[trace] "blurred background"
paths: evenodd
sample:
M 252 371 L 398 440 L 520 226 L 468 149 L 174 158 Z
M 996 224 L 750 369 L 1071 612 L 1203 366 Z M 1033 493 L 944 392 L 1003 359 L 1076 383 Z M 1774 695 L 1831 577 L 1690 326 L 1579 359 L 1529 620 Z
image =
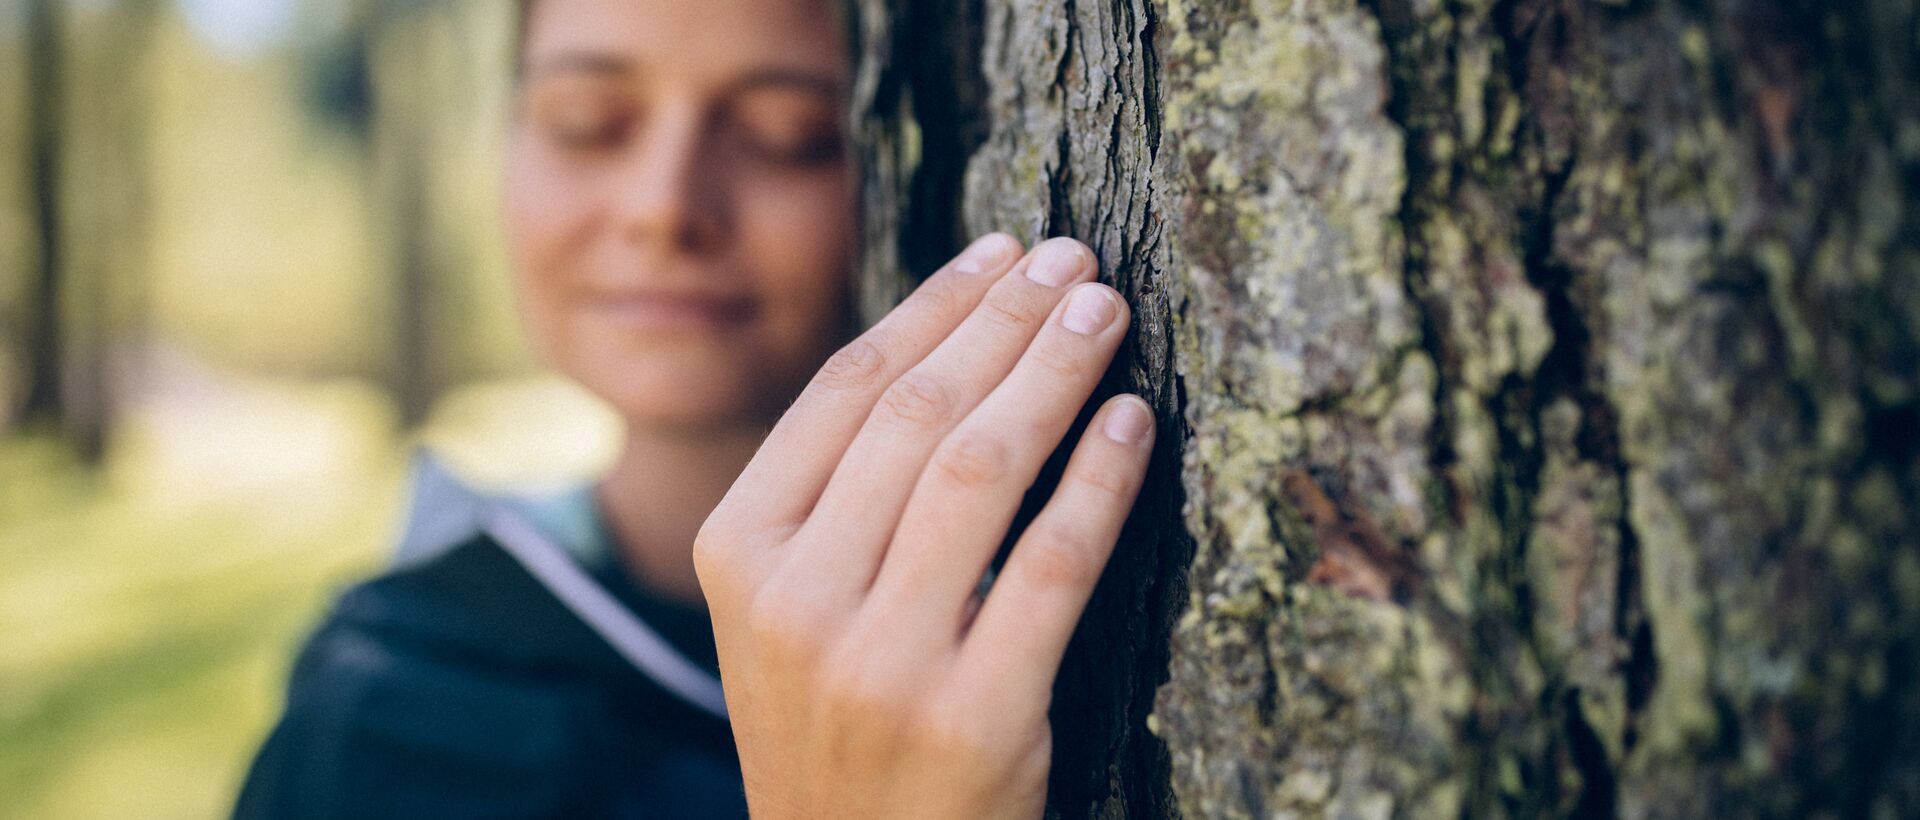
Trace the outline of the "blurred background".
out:
M 508 104 L 510 7 L 508 0 L 0 0 L 0 808 L 5 817 L 210 817 L 225 814 L 255 747 L 279 709 L 284 675 L 299 641 L 339 587 L 378 568 L 400 523 L 408 459 L 424 445 L 481 485 L 555 486 L 586 477 L 609 456 L 617 429 L 606 410 L 536 368 L 521 341 L 495 223 L 497 162 Z

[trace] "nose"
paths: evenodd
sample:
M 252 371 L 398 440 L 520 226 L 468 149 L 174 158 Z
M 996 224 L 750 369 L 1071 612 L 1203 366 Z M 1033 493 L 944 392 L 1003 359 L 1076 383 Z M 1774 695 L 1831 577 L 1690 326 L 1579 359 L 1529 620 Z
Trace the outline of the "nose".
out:
M 667 109 L 655 113 L 614 182 L 618 228 L 631 243 L 658 243 L 660 250 L 700 250 L 718 243 L 726 232 L 725 198 L 716 178 L 704 165 L 702 119 L 696 111 Z

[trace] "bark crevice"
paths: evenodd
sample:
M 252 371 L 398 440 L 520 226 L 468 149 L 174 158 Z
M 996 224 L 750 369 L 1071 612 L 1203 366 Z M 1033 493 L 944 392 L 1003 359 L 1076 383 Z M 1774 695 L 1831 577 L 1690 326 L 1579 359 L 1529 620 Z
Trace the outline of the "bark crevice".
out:
M 1522 816 L 1905 815 L 1919 810 L 1920 540 L 1920 206 L 1920 1 L 1769 4 L 1763 0 L 1072 0 L 980 0 L 986 133 L 966 165 L 964 218 L 970 226 L 1085 239 L 1135 306 L 1137 324 L 1105 389 L 1139 389 L 1159 410 L 1165 436 L 1146 499 L 1063 674 L 1061 736 L 1080 733 L 1057 757 L 1053 796 L 1063 816 L 1159 816 L 1178 802 L 1187 815 Z M 1150 695 L 1156 743 L 1133 730 Z

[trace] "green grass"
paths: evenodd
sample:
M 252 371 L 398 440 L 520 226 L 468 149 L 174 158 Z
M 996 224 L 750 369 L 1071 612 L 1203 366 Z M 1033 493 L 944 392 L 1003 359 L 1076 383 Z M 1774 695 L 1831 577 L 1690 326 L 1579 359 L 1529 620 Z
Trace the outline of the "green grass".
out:
M 408 451 L 415 440 L 429 443 L 467 476 L 490 485 L 523 486 L 564 484 L 595 471 L 617 439 L 617 422 L 574 387 L 541 378 L 469 386 L 446 397 L 417 440 L 395 434 L 388 400 L 360 383 L 273 382 L 228 373 L 201 377 L 194 390 L 162 395 L 127 411 L 107 465 L 88 471 L 44 439 L 0 439 L 0 818 L 187 818 L 225 816 L 256 747 L 280 709 L 287 668 L 302 638 L 340 587 L 378 568 L 398 523 Z
M 9 648 L 0 655 L 0 803 L 9 815 L 28 817 L 211 817 L 225 813 L 253 748 L 273 718 L 290 653 L 335 588 L 374 566 L 391 518 L 398 472 L 368 475 L 359 489 L 332 500 L 335 515 L 276 530 L 272 509 L 301 500 L 264 497 L 174 508 L 118 489 L 108 478 L 90 477 L 44 441 L 0 443 L 0 632 Z

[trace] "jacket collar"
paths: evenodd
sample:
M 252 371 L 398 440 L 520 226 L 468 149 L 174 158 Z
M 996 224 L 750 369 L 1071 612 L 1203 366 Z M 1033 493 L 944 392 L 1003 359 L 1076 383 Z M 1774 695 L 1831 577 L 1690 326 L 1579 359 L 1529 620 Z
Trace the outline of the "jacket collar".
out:
M 469 487 L 431 455 L 422 450 L 414 459 L 410 511 L 394 559 L 395 572 L 429 571 L 465 547 L 481 542 L 497 546 L 528 576 L 625 661 L 662 688 L 700 710 L 724 719 L 726 712 L 718 678 L 682 653 L 592 576 L 611 560 L 585 490 L 540 498 L 495 497 Z

